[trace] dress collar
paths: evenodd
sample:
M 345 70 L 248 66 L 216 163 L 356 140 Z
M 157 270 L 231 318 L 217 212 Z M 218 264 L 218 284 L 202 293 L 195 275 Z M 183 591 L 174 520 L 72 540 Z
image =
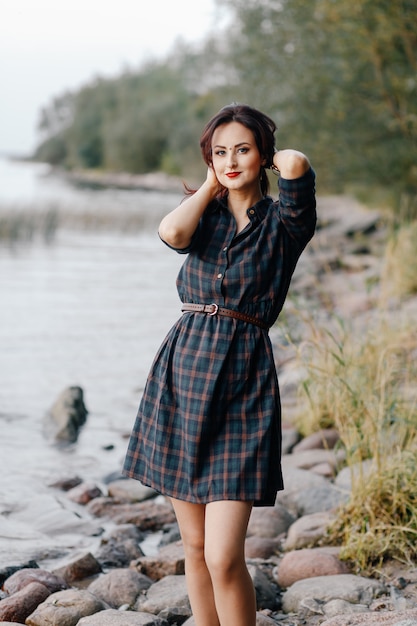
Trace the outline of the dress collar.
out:
M 259 221 L 263 220 L 267 212 L 270 205 L 273 201 L 272 197 L 268 196 L 265 196 L 254 205 L 247 210 L 248 215 L 251 220 L 256 216 Z M 210 203 L 208 207 L 208 210 L 213 213 L 224 211 L 228 211 L 227 200 L 227 195 L 222 198 L 217 199 Z

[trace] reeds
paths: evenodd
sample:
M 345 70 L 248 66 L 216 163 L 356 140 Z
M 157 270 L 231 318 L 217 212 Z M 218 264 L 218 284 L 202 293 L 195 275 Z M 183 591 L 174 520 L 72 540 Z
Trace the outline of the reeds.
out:
M 402 224 L 393 234 L 386 246 L 384 275 L 383 277 L 385 296 L 392 296 L 401 297 L 417 293 L 417 220 L 407 224 Z
M 414 323 L 395 325 L 391 318 L 374 322 L 368 327 L 354 328 L 339 320 L 332 331 L 313 326 L 310 340 L 299 346 L 299 357 L 307 374 L 300 387 L 301 409 L 297 421 L 298 429 L 305 434 L 325 427 L 337 427 L 346 453 L 347 465 L 351 467 L 352 490 L 349 502 L 338 511 L 338 519 L 330 529 L 325 541 L 342 545 L 342 557 L 352 561 L 361 570 L 373 569 L 388 557 L 408 562 L 417 556 L 417 442 L 416 437 L 417 415 L 415 382 L 417 370 L 417 330 Z M 367 469 L 364 460 L 370 465 Z
M 417 554 L 417 470 L 415 446 L 408 446 L 402 449 L 395 446 L 379 465 L 372 465 L 369 471 L 353 484 L 350 501 L 339 510 L 337 520 L 328 530 L 327 542 L 342 544 L 341 558 L 350 561 L 358 571 L 372 572 L 378 569 L 387 559 L 394 559 L 414 567 Z
M 18 242 L 27 242 L 31 241 L 37 237 L 46 242 L 51 242 L 54 238 L 59 225 L 59 218 L 58 211 L 53 207 L 48 207 L 44 210 L 40 211 L 30 211 L 22 209 L 12 210 L 12 209 L 0 211 L 0 241 L 6 242 L 13 245 Z
M 156 212 L 140 210 L 134 212 L 130 210 L 117 207 L 112 211 L 104 207 L 102 211 L 96 207 L 90 210 L 83 207 L 68 207 L 64 205 L 55 204 L 51 205 L 26 207 L 0 207 L 0 241 L 11 245 L 39 240 L 50 244 L 56 237 L 59 230 L 67 230 L 90 233 L 103 233 L 108 232 L 124 234 L 138 233 L 151 229 L 156 230 L 160 217 Z

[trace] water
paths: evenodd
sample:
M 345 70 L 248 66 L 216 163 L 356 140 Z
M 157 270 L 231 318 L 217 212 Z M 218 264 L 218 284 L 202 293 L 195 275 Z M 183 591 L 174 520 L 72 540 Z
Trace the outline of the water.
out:
M 126 435 L 130 430 L 151 361 L 166 332 L 181 313 L 174 280 L 183 259 L 161 243 L 156 232 L 159 217 L 178 204 L 179 194 L 154 192 L 80 189 L 71 187 L 62 179 L 52 176 L 44 165 L 11 163 L 0 160 L 0 207 L 35 212 L 52 203 L 59 211 L 97 214 L 105 210 L 110 217 L 108 227 L 97 232 L 62 228 L 50 244 L 39 240 L 0 247 L 0 464 L 0 566 L 20 561 L 38 553 L 49 559 L 55 550 L 76 545 L 83 530 L 90 530 L 90 523 L 76 507 L 72 521 L 68 519 L 68 501 L 47 486 L 56 479 L 77 474 L 85 480 L 99 481 L 110 472 L 120 470 L 127 444 Z M 76 445 L 64 450 L 51 446 L 43 435 L 43 417 L 60 392 L 69 385 L 79 385 L 84 389 L 88 420 Z M 147 228 L 125 234 L 117 227 L 121 212 L 133 214 L 139 211 L 148 215 Z M 61 532 L 56 532 L 61 520 Z

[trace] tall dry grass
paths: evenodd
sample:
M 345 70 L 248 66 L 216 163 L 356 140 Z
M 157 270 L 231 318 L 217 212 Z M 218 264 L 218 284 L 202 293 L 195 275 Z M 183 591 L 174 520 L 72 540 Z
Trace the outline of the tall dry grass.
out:
M 388 297 L 392 296 L 401 297 L 417 293 L 417 221 L 413 221 L 409 223 L 403 222 L 393 233 L 386 246 L 384 273 L 383 275 L 384 295 Z
M 388 557 L 411 563 L 417 555 L 417 325 L 410 320 L 393 322 L 393 315 L 381 314 L 378 320 L 376 314 L 368 325 L 359 327 L 337 318 L 324 326 L 311 323 L 309 340 L 298 344 L 298 358 L 305 374 L 299 390 L 301 407 L 295 424 L 304 436 L 321 428 L 336 427 L 340 434 L 340 444 L 345 448 L 347 465 L 351 468 L 352 490 L 349 502 L 338 511 L 337 520 L 329 530 L 325 542 L 342 545 L 342 557 L 353 562 L 361 571 L 372 570 Z
M 384 560 L 392 558 L 413 565 L 417 557 L 417 325 L 415 320 L 417 285 L 417 201 L 409 197 L 392 220 L 392 228 L 386 244 L 379 283 L 380 301 L 367 322 L 333 317 L 323 323 L 309 322 L 308 340 L 296 344 L 300 366 L 305 375 L 299 387 L 300 410 L 295 424 L 304 436 L 321 428 L 336 427 L 340 434 L 340 443 L 346 450 L 346 462 L 351 471 L 351 493 L 349 502 L 340 508 L 324 542 L 342 546 L 341 556 L 366 573 L 375 571 Z

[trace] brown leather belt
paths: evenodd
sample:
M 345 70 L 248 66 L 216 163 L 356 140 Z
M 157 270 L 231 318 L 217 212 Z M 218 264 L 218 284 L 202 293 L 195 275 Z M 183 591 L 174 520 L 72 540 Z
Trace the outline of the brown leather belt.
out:
M 253 316 L 230 309 L 222 307 L 214 303 L 206 305 L 194 303 L 183 303 L 181 309 L 184 312 L 196 312 L 205 313 L 210 316 L 220 315 L 230 317 L 249 323 L 253 324 L 265 330 L 269 330 L 269 326 L 257 318 Z

